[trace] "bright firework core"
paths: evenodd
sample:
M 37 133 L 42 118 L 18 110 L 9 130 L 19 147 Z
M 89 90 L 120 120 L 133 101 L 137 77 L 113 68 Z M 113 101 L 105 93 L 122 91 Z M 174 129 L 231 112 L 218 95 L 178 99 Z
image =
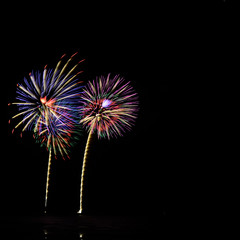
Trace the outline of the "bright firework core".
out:
M 46 96 L 44 98 L 40 98 L 40 100 L 42 103 L 43 104 L 49 107 L 50 107 L 54 104 L 55 100 L 51 99 L 47 101 Z
M 105 108 L 110 106 L 112 102 L 111 100 L 105 99 L 104 101 L 103 99 L 102 107 Z
M 46 99 L 46 95 L 44 98 L 40 98 L 40 101 L 43 103 L 41 104 L 46 104 L 47 100 Z
M 92 114 L 99 118 L 101 117 L 102 112 L 104 112 L 104 108 L 108 108 L 111 104 L 112 105 L 113 102 L 110 100 L 106 99 L 102 100 L 101 99 L 97 101 L 96 101 L 94 105 L 92 107 L 93 111 Z

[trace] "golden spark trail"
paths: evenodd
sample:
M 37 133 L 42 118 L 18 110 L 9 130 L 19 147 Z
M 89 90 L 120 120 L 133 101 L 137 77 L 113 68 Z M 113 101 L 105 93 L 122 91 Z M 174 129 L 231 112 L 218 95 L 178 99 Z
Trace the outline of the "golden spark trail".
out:
M 51 146 L 49 149 L 49 155 L 48 166 L 47 175 L 46 186 L 45 201 L 45 211 L 46 213 L 47 204 L 48 194 L 49 180 L 50 171 L 51 161 Z
M 32 111 L 36 109 L 38 109 L 36 108 L 38 107 L 27 110 L 23 112 L 21 112 L 18 114 L 12 117 L 13 120 L 15 118 L 30 111 Z
M 34 113 L 31 113 L 30 115 L 18 123 L 15 127 L 15 129 L 19 127 L 19 125 L 20 125 L 26 120 L 31 117 Z M 35 118 L 35 115 L 34 116 Z M 23 130 L 22 129 L 22 131 L 23 131 Z
M 17 103 L 13 102 L 15 103 L 10 103 L 8 104 L 13 104 L 26 105 L 37 105 L 34 103 L 27 103 L 19 102 Z
M 24 86 L 16 85 L 26 93 L 32 97 L 32 98 L 37 99 L 35 95 L 34 97 L 34 94 L 23 87 Z
M 58 101 L 68 98 L 79 95 L 79 93 L 75 93 L 77 94 L 68 95 L 70 96 L 63 97 L 59 99 L 58 100 Z
M 30 72 L 29 74 L 30 78 L 35 87 L 35 88 L 40 96 L 41 93 L 40 90 L 37 84 L 33 75 L 32 76 Z
M 50 85 L 52 85 L 56 74 L 61 63 L 62 59 L 60 59 L 60 60 L 57 64 L 57 66 L 56 66 L 52 77 L 50 83 Z
M 91 128 L 90 130 L 87 141 L 84 154 L 82 169 L 81 177 L 80 190 L 80 208 L 78 212 L 80 214 L 82 214 L 83 208 L 83 194 L 84 178 L 85 170 L 87 158 L 88 153 L 90 144 L 92 137 L 93 134 L 91 133 L 93 132 Z
M 22 131 L 26 131 L 25 130 L 32 121 L 36 118 L 38 114 L 36 112 L 34 115 L 28 122 L 22 130 Z
M 62 85 L 67 78 L 78 65 L 77 63 L 68 73 L 61 81 L 62 82 L 58 85 Z M 59 79 L 63 71 L 65 70 L 66 66 L 64 66 L 64 67 L 59 75 L 58 80 L 57 78 L 56 83 Z M 67 81 L 69 82 L 67 82 L 63 85 L 67 85 L 67 83 L 69 83 L 76 75 L 77 75 L 79 74 L 75 74 L 70 80 Z M 57 84 L 53 85 L 56 86 L 56 85 Z M 58 88 L 59 87 L 55 88 L 58 89 Z
M 54 87 L 56 85 L 59 80 L 59 78 L 60 78 L 62 74 L 65 70 L 69 63 L 72 59 L 72 55 L 68 61 L 67 61 L 59 74 L 59 75 L 55 82 Z M 57 66 L 56 65 L 56 70 L 57 70 L 61 62 L 61 60 L 60 60 Z M 61 59 L 65 56 L 65 54 L 64 54 Z M 63 80 L 64 82 L 65 78 L 65 76 Z M 69 75 L 68 73 L 67 76 Z

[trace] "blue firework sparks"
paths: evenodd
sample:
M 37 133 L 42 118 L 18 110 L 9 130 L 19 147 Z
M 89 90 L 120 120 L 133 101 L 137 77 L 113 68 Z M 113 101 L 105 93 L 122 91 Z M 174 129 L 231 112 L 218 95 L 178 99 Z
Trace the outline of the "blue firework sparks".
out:
M 76 54 L 75 52 L 67 61 L 64 61 L 65 57 L 65 53 L 61 58 L 53 70 L 48 70 L 46 65 L 43 72 L 37 71 L 33 71 L 29 74 L 29 78 L 24 78 L 23 83 L 17 84 L 16 99 L 18 100 L 8 105 L 15 104 L 18 108 L 18 113 L 11 118 L 13 119 L 22 117 L 14 128 L 12 132 L 18 127 L 22 126 L 22 132 L 28 130 L 33 130 L 35 138 L 42 143 L 46 144 L 48 148 L 52 148 L 56 157 L 58 151 L 62 156 L 67 155 L 70 138 L 74 135 L 74 132 L 78 131 L 77 127 L 79 120 L 77 117 L 77 111 L 79 103 L 79 96 L 82 82 L 78 80 L 78 76 L 82 71 L 76 73 L 76 68 L 83 60 L 80 61 L 70 68 L 70 64 Z

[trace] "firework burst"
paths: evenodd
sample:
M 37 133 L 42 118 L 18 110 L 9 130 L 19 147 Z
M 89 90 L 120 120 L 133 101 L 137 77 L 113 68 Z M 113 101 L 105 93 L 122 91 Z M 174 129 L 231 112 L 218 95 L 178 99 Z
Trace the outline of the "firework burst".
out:
M 99 77 L 94 81 L 89 83 L 84 89 L 81 95 L 81 99 L 83 102 L 83 108 L 80 109 L 81 120 L 80 122 L 91 132 L 96 131 L 99 138 L 103 137 L 107 137 L 109 139 L 114 136 L 122 136 L 126 130 L 130 130 L 134 123 L 137 117 L 138 104 L 137 95 L 134 91 L 129 82 L 125 82 L 123 78 L 118 75 L 111 79 L 110 74 L 106 77 Z
M 77 63 L 71 68 L 70 65 L 76 53 L 63 63 L 65 54 L 61 57 L 54 70 L 48 70 L 46 65 L 43 72 L 37 71 L 33 71 L 29 74 L 29 78 L 24 78 L 24 82 L 20 84 L 17 84 L 17 101 L 10 104 L 17 105 L 19 113 L 12 117 L 12 119 L 17 119 L 21 117 L 21 119 L 13 129 L 12 132 L 16 129 L 22 126 L 22 132 L 29 130 L 33 130 L 35 139 L 43 145 L 46 145 L 49 150 L 49 156 L 46 188 L 45 207 L 47 204 L 47 198 L 49 177 L 52 151 L 56 157 L 59 153 L 64 159 L 64 156 L 68 156 L 71 137 L 76 133 L 79 120 L 77 116 L 77 108 L 79 104 L 79 94 L 81 86 L 77 77 L 82 71 L 75 73 L 75 70 L 81 61 Z
M 80 123 L 87 129 L 89 133 L 85 150 L 82 169 L 80 192 L 80 209 L 78 213 L 82 213 L 83 205 L 82 207 L 83 197 L 83 187 L 85 168 L 89 146 L 93 133 L 96 132 L 99 138 L 106 138 L 110 139 L 112 137 L 122 136 L 124 132 L 130 130 L 134 123 L 137 117 L 138 105 L 138 99 L 137 94 L 130 85 L 130 82 L 125 82 L 124 78 L 117 75 L 111 78 L 109 73 L 106 78 L 102 77 L 96 78 L 96 80 L 87 84 L 81 95 L 81 99 L 83 106 L 80 110 L 80 114 L 81 118 Z

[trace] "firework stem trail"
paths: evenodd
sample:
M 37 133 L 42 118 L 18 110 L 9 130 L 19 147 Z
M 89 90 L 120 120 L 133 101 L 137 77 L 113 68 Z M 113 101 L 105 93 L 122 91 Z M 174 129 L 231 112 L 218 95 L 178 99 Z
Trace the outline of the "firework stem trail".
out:
M 78 128 L 80 120 L 79 112 L 80 108 L 79 104 L 80 98 L 81 81 L 76 77 L 83 72 L 76 69 L 83 60 L 74 65 L 69 65 L 76 54 L 75 52 L 68 60 L 63 58 L 66 54 L 62 56 L 55 67 L 56 68 L 48 69 L 46 64 L 43 70 L 30 72 L 28 77 L 24 77 L 23 82 L 16 85 L 16 100 L 12 103 L 8 103 L 8 106 L 13 105 L 17 105 L 17 113 L 8 121 L 10 125 L 10 120 L 14 120 L 13 122 L 14 126 L 12 130 L 12 135 L 16 128 L 22 128 L 20 135 L 21 138 L 24 131 L 33 131 L 33 138 L 42 146 L 46 146 L 49 152 L 48 167 L 46 176 L 45 203 L 45 211 L 46 213 L 48 194 L 49 180 L 51 161 L 53 155 L 56 159 L 59 154 L 64 160 L 65 157 L 69 158 L 70 149 L 80 135 L 80 132 Z M 18 123 L 14 123 L 15 119 Z
M 45 201 L 45 211 L 46 213 L 47 204 L 48 194 L 49 180 L 50 173 L 51 161 L 51 146 L 49 149 L 49 155 L 48 166 L 47 175 L 46 186 Z
M 93 133 L 92 128 L 89 132 L 89 133 L 87 141 L 85 148 L 83 161 L 81 177 L 80 190 L 80 208 L 78 212 L 80 214 L 82 214 L 83 208 L 83 193 L 84 179 L 86 164 L 89 148 Z
M 80 189 L 80 209 L 78 213 L 82 214 L 83 208 L 83 198 L 84 176 L 87 156 L 92 135 L 96 132 L 98 139 L 103 138 L 107 138 L 109 139 L 113 137 L 122 136 L 126 131 L 131 129 L 137 117 L 138 107 L 138 97 L 133 88 L 131 87 L 130 82 L 125 82 L 124 78 L 117 75 L 110 79 L 110 73 L 106 77 L 102 76 L 95 79 L 97 80 L 90 81 L 84 88 L 80 95 L 83 106 L 80 109 L 80 122 L 89 132 L 88 139 L 86 145 L 83 162 Z M 68 86 L 64 89 L 68 90 Z

